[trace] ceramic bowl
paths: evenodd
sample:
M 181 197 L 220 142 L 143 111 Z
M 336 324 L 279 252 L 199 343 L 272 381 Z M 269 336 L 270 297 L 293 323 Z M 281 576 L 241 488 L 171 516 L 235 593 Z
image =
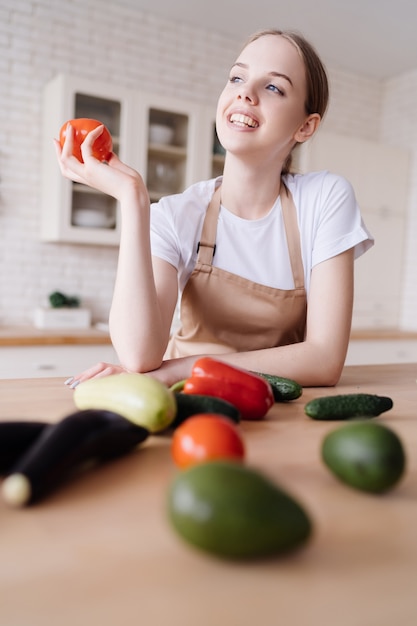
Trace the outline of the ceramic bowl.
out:
M 174 130 L 171 126 L 160 124 L 151 124 L 149 128 L 149 139 L 150 143 L 154 143 L 158 144 L 167 145 L 172 143 L 174 136 Z
M 114 217 L 110 217 L 103 211 L 86 208 L 78 208 L 73 210 L 72 223 L 77 226 L 89 228 L 110 228 L 114 227 L 115 223 Z

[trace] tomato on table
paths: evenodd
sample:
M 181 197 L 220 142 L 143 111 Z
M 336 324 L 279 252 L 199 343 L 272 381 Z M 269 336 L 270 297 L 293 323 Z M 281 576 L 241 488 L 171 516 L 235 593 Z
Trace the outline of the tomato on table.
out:
M 71 124 L 74 131 L 73 140 L 73 154 L 79 161 L 83 162 L 81 151 L 81 145 L 90 132 L 102 124 L 100 121 L 88 118 L 77 118 L 68 121 L 61 127 L 59 137 L 61 147 L 63 147 L 66 137 L 68 124 Z M 111 134 L 104 125 L 102 133 L 95 141 L 93 145 L 93 156 L 101 161 L 106 161 L 110 159 L 113 147 Z
M 174 431 L 171 446 L 171 454 L 176 465 L 181 468 L 185 468 L 195 464 L 216 459 L 233 460 L 241 463 L 245 456 L 245 445 L 237 426 L 229 419 L 218 414 L 209 413 L 195 415 L 187 419 Z

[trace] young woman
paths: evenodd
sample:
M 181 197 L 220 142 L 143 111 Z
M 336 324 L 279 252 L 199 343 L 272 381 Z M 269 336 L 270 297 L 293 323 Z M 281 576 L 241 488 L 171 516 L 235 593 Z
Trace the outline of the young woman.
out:
M 314 49 L 301 35 L 270 29 L 252 36 L 234 63 L 226 85 L 218 100 L 216 123 L 218 137 L 226 152 L 223 177 L 194 184 L 180 195 L 168 196 L 150 207 L 149 196 L 141 176 L 113 155 L 108 165 L 95 160 L 90 150 L 102 127 L 91 132 L 82 145 L 83 164 L 73 157 L 71 128 L 62 151 L 55 141 L 62 175 L 112 195 L 120 201 L 122 217 L 120 248 L 115 287 L 109 322 L 112 341 L 122 366 L 100 363 L 68 381 L 71 387 L 86 379 L 128 370 L 149 373 L 168 385 L 188 376 L 197 355 L 211 355 L 242 368 L 293 378 L 305 386 L 333 386 L 339 381 L 347 351 L 352 317 L 354 260 L 374 243 L 364 225 L 350 184 L 343 178 L 324 171 L 295 176 L 290 170 L 292 149 L 314 136 L 328 105 L 328 84 L 325 70 Z M 179 291 L 181 299 L 181 329 L 171 338 L 170 331 Z

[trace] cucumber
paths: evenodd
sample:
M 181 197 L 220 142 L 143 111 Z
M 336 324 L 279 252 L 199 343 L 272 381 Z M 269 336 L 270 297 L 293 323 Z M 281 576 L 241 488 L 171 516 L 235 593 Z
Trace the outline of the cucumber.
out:
M 297 399 L 302 395 L 303 389 L 299 383 L 291 379 L 270 374 L 256 372 L 252 372 L 268 381 L 272 388 L 275 402 L 285 402 Z
M 169 427 L 174 429 L 177 427 L 192 415 L 204 413 L 216 413 L 224 416 L 236 423 L 240 423 L 240 412 L 233 404 L 217 397 L 195 394 L 178 393 L 174 393 L 177 405 L 177 412 L 173 422 Z
M 2 494 L 6 503 L 12 506 L 24 506 L 35 502 L 87 464 L 107 461 L 125 454 L 149 437 L 149 431 L 142 427 L 132 423 L 120 415 L 109 411 L 97 410 L 86 410 L 74 413 L 53 424 L 48 425 L 34 442 L 12 467 L 9 474 L 3 481 Z
M 48 426 L 48 422 L 12 421 L 7 421 L 5 422 L 0 422 L 0 473 L 7 473 L 10 468 L 27 449 L 40 435 L 44 429 Z
M 213 554 L 220 558 L 244 560 L 275 556 L 296 549 L 306 542 L 312 531 L 312 523 L 308 514 L 300 503 L 260 472 L 235 462 L 216 460 L 195 465 L 179 472 L 169 487 L 167 507 L 169 519 L 173 527 L 183 540 L 195 547 Z
M 365 418 L 370 418 L 375 417 L 386 411 L 390 410 L 393 406 L 393 400 L 389 397 L 363 393 L 345 394 L 331 396 L 327 396 L 316 398 L 308 402 L 305 406 L 305 414 L 315 420 L 343 420 L 360 417 Z

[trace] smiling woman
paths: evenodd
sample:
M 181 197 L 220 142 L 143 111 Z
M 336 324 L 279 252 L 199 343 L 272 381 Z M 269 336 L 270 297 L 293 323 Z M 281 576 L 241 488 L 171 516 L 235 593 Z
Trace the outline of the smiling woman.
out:
M 94 129 L 83 142 L 83 164 L 72 155 L 72 136 L 68 137 L 62 148 L 57 144 L 57 157 L 64 176 L 114 196 L 120 201 L 123 218 L 117 275 L 110 317 L 111 336 L 122 366 L 101 363 L 77 375 L 71 385 L 95 376 L 103 376 L 121 370 L 146 372 L 168 384 L 188 377 L 197 355 L 215 355 L 225 362 L 251 370 L 285 376 L 305 385 L 335 385 L 340 377 L 348 345 L 353 303 L 353 261 L 374 243 L 363 223 L 350 182 L 326 171 L 302 175 L 291 173 L 291 155 L 295 146 L 305 142 L 315 134 L 326 111 L 328 96 L 327 72 L 314 49 L 301 35 L 270 29 L 252 36 L 237 58 L 218 101 L 216 123 L 218 138 L 226 153 L 223 176 L 194 184 L 180 194 L 168 196 L 149 207 L 149 197 L 141 175 L 112 155 L 107 167 L 95 158 L 91 151 L 100 131 Z M 181 326 L 171 338 L 169 334 L 179 291 Z

